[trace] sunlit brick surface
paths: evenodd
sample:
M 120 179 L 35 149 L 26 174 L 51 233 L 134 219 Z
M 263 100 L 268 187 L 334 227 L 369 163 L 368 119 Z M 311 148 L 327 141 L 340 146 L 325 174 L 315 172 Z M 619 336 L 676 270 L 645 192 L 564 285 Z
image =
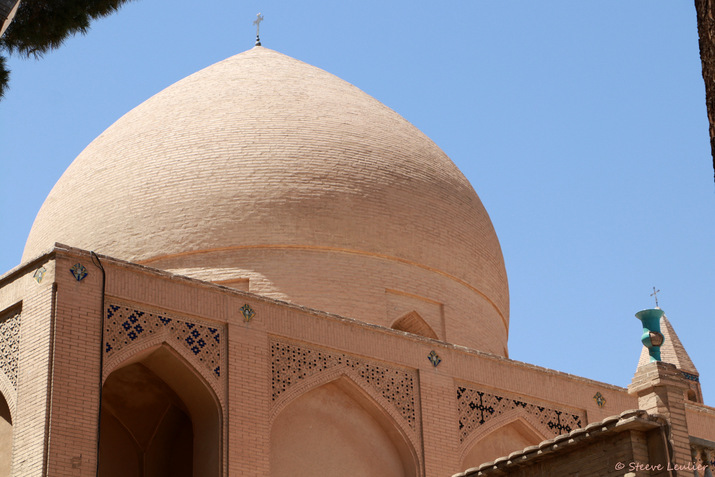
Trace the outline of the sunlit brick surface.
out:
M 508 324 L 508 288 L 501 250 L 490 220 L 471 184 L 436 145 L 402 117 L 357 88 L 324 71 L 265 48 L 258 47 L 207 68 L 171 86 L 128 113 L 91 143 L 60 179 L 38 214 L 24 252 L 25 261 L 59 242 L 207 280 L 251 280 L 250 291 L 386 326 L 396 318 L 385 313 L 387 289 L 423 297 L 443 305 L 445 323 L 433 323 L 437 334 L 450 341 L 505 355 Z

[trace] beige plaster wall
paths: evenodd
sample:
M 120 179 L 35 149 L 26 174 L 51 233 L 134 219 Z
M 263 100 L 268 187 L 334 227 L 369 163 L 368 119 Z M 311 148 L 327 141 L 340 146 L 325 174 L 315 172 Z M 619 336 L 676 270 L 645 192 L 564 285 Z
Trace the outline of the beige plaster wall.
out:
M 343 475 L 347 473 L 356 477 L 373 477 L 378 475 L 388 477 L 405 477 L 418 475 L 413 462 L 403 462 L 398 448 L 405 447 L 406 443 L 393 441 L 378 419 L 335 383 L 328 383 L 301 396 L 284 409 L 274 422 L 271 434 L 271 475 L 277 477 L 313 477 L 319 475 Z
M 485 436 L 473 445 L 466 455 L 462 463 L 462 468 L 466 469 L 479 466 L 480 464 L 493 461 L 498 458 L 509 455 L 510 453 L 524 448 L 531 445 L 536 445 L 547 437 L 540 434 L 521 421 L 516 421 L 499 428 Z

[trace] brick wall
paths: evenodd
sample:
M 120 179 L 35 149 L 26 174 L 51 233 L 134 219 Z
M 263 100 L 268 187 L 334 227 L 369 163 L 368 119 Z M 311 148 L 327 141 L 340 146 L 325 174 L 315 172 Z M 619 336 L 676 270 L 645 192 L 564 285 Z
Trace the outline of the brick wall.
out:
M 221 330 L 221 375 L 212 381 L 205 364 L 181 341 L 172 346 L 215 395 L 221 421 L 224 472 L 228 475 L 268 475 L 271 423 L 291 400 L 314 388 L 346 374 L 404 438 L 419 465 L 419 475 L 433 477 L 459 470 L 469 446 L 494 429 L 476 426 L 469 441 L 461 441 L 457 388 L 464 385 L 512 400 L 580 416 L 583 425 L 637 405 L 637 397 L 620 388 L 453 345 L 199 281 L 103 257 L 102 261 L 107 272 L 105 303 L 120 303 L 129 310 L 143 311 L 155 321 L 161 317 Z M 20 301 L 23 308 L 23 341 L 15 443 L 16 475 L 42 475 L 44 465 L 51 476 L 94 475 L 99 379 L 99 322 L 101 318 L 101 271 L 93 266 L 88 252 L 59 248 L 47 263 L 49 281 L 38 284 L 32 278 L 30 266 L 23 277 L 1 283 L 0 294 L 8 304 Z M 145 333 L 105 361 L 105 376 L 125 360 L 154 346 L 157 334 Z M 271 350 L 274 343 L 282 343 L 294 352 L 323 354 L 315 364 L 307 358 L 283 357 L 280 364 Z M 85 264 L 89 275 L 78 282 L 68 270 L 77 262 Z M 306 369 L 276 375 L 276 364 Z M 248 304 L 256 314 L 247 321 L 240 309 Z M 290 384 L 280 384 L 280 397 L 274 398 L 279 380 L 291 375 Z M 592 397 L 599 391 L 607 400 L 601 408 Z M 436 367 L 427 359 L 433 350 L 440 360 Z M 510 409 L 496 410 L 508 420 Z

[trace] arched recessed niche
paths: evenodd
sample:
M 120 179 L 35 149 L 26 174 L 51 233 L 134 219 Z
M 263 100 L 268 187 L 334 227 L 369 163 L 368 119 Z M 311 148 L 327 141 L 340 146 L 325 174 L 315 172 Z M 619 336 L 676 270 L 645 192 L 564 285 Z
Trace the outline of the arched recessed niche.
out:
M 8 402 L 0 392 L 0 477 L 9 477 L 11 473 L 12 442 L 13 438 L 13 427 L 12 418 Z
M 349 468 L 351 477 L 371 477 L 377 475 L 388 477 L 415 477 L 419 475 L 417 459 L 412 448 L 395 423 L 383 409 L 346 376 L 309 391 L 290 402 L 272 422 L 270 451 L 271 477 L 305 477 L 319 475 L 340 475 Z
M 465 454 L 461 467 L 465 469 L 476 467 L 484 463 L 493 461 L 500 457 L 506 456 L 515 451 L 521 450 L 531 445 L 535 445 L 546 439 L 538 431 L 522 419 L 518 418 L 490 432 L 472 444 L 470 448 Z
M 99 477 L 142 477 L 148 475 L 159 477 L 206 477 L 219 476 L 221 472 L 221 414 L 218 402 L 209 386 L 192 367 L 165 344 L 141 353 L 114 370 L 107 378 L 103 386 L 100 432 Z

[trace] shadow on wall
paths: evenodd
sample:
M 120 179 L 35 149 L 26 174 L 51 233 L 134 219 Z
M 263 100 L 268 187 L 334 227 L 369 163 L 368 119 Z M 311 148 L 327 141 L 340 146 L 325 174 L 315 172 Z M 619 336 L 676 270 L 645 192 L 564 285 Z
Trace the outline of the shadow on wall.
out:
M 12 438 L 12 420 L 8 403 L 2 394 L 0 392 L 0 477 L 9 477 L 11 474 Z
M 147 475 L 162 477 L 220 476 L 221 468 L 221 415 L 217 401 L 209 387 L 189 365 L 165 344 L 141 353 L 110 374 L 104 383 L 102 401 L 102 417 L 100 435 L 100 462 L 99 477 L 141 477 Z

